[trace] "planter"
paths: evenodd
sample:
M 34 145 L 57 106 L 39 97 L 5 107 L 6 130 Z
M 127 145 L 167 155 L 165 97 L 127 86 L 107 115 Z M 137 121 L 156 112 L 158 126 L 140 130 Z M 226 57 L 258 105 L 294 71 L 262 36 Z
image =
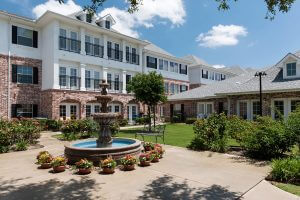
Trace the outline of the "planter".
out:
M 158 159 L 162 159 L 163 158 L 163 154 L 160 154 L 160 158 Z
M 147 147 L 144 147 L 145 151 L 151 151 L 153 149 L 149 146 L 145 146 Z
M 65 171 L 66 167 L 67 166 L 56 166 L 58 167 L 53 167 L 53 171 L 56 173 L 59 173 Z
M 110 168 L 106 167 L 107 168 L 102 168 L 102 172 L 105 174 L 112 174 L 116 171 L 115 170 L 114 168 Z
M 156 163 L 159 162 L 159 158 L 153 158 L 152 163 Z
M 80 168 L 82 169 L 78 169 L 78 174 L 83 175 L 90 174 L 91 173 L 91 169 L 90 169 Z
M 124 170 L 127 171 L 131 171 L 135 169 L 135 165 L 124 165 Z
M 40 165 L 40 169 L 48 169 L 52 167 L 51 164 L 52 163 L 44 163 Z
M 142 166 L 150 166 L 150 162 L 152 161 L 141 161 L 140 164 Z

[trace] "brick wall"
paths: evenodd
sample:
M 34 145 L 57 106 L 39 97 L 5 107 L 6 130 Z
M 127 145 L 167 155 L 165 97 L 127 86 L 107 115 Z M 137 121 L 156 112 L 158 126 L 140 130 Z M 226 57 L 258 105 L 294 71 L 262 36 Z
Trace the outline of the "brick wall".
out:
M 8 114 L 7 104 L 8 96 L 8 85 L 7 81 L 8 75 L 8 57 L 4 55 L 0 55 L 0 118 L 7 118 Z

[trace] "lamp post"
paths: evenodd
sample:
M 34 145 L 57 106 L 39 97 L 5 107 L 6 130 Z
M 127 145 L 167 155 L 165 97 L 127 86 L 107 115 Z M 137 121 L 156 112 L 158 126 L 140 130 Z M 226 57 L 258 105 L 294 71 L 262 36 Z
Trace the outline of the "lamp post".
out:
M 259 83 L 260 97 L 260 116 L 264 115 L 263 114 L 262 109 L 263 109 L 262 100 L 262 76 L 266 76 L 267 75 L 265 71 L 260 71 L 262 72 L 257 72 L 255 73 L 255 77 L 259 77 Z

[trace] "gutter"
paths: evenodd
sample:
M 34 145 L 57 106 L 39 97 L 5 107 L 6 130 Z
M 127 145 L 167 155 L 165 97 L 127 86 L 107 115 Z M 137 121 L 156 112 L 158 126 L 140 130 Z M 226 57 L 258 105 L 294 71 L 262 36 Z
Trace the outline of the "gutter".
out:
M 11 23 L 11 17 L 9 17 L 9 25 L 8 32 L 9 30 L 8 37 L 8 78 L 7 83 L 8 87 L 7 92 L 8 90 L 7 99 L 7 118 L 10 119 L 11 117 L 11 111 L 10 107 L 11 108 L 10 104 L 11 102 L 10 97 L 11 99 L 10 90 L 10 82 L 11 76 L 10 78 L 11 72 L 11 26 L 12 28 Z

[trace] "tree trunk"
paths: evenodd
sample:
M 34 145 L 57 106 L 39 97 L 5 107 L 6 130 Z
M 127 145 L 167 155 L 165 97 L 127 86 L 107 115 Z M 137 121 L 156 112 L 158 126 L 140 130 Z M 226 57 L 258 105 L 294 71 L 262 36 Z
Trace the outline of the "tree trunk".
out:
M 155 131 L 156 119 L 156 106 L 154 104 L 153 108 L 154 118 L 154 129 Z
M 149 126 L 148 131 L 151 132 L 151 106 L 148 106 L 148 115 L 149 123 L 148 121 L 149 125 L 148 123 Z

